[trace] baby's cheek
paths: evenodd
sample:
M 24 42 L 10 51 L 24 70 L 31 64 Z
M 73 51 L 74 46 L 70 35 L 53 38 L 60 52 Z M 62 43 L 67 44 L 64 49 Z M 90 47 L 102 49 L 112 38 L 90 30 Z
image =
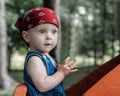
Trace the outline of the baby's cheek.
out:
M 57 41 L 57 40 L 56 38 L 53 42 L 53 43 L 56 47 Z

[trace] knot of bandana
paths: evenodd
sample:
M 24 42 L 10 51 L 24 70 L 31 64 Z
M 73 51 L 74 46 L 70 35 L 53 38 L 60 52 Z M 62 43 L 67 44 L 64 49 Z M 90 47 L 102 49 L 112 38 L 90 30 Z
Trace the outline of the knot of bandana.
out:
M 40 8 L 33 8 L 33 9 L 26 12 L 20 17 L 18 19 L 16 22 L 15 26 L 20 30 L 20 32 L 29 30 L 30 29 L 37 25 L 44 24 L 45 23 L 49 23 L 54 25 L 58 27 L 59 29 L 59 22 L 57 17 L 53 11 L 51 9 L 42 7 Z

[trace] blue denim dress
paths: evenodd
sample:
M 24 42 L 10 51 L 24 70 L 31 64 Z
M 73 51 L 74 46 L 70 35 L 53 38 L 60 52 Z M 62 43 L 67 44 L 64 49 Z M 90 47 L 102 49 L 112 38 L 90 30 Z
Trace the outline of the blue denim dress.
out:
M 28 53 L 25 59 L 24 70 L 24 81 L 28 88 L 28 92 L 27 93 L 28 95 L 26 96 L 66 96 L 65 92 L 64 91 L 62 86 L 62 82 L 57 86 L 53 89 L 47 92 L 39 92 L 35 87 L 30 77 L 27 72 L 27 63 L 30 57 L 33 56 L 38 56 L 45 64 L 47 71 L 47 73 L 49 76 L 54 74 L 57 70 L 50 60 L 49 58 L 46 58 L 42 55 L 38 53 L 34 52 L 28 52 Z M 56 59 L 55 60 L 57 63 Z

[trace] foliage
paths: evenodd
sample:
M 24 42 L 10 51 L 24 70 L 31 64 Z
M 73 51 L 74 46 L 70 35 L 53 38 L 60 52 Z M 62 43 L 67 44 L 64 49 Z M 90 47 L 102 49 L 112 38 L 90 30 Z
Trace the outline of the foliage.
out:
M 93 1 L 87 0 L 76 0 L 76 2 L 74 2 L 74 0 L 69 1 L 67 0 L 62 0 L 61 5 L 62 6 L 61 10 L 62 16 L 61 15 L 62 27 L 62 31 L 63 35 L 61 36 L 65 39 L 62 39 L 63 45 L 62 50 L 64 54 L 63 55 L 67 52 L 73 57 L 77 56 L 78 55 L 85 55 L 89 57 L 100 58 L 102 61 L 105 55 L 109 55 L 112 57 L 116 55 L 117 52 L 118 54 L 118 50 L 115 50 L 114 42 L 118 40 L 119 33 L 117 31 L 116 27 L 117 23 L 116 20 L 117 15 L 116 13 L 117 11 L 116 6 L 117 0 L 91 0 Z M 71 50 L 69 52 L 63 49 L 67 48 L 67 50 Z M 68 38 L 70 39 L 67 41 L 66 40 Z M 65 43 L 68 42 L 71 42 L 69 43 Z M 66 47 L 68 46 L 70 47 Z M 68 31 L 70 32 L 67 32 Z
M 61 0 L 60 10 L 61 24 L 62 42 L 61 57 L 61 61 L 69 55 L 74 58 L 74 57 L 78 55 L 91 57 L 98 58 L 105 58 L 102 56 L 106 55 L 115 56 L 119 49 L 115 50 L 116 41 L 120 40 L 119 39 L 119 34 L 117 31 L 117 13 L 116 4 L 119 0 L 75 0 L 77 1 L 71 0 Z M 17 50 L 24 54 L 26 51 L 25 45 L 18 34 L 19 34 L 18 30 L 14 27 L 15 22 L 19 16 L 27 10 L 28 10 L 34 7 L 38 7 L 43 5 L 43 0 L 38 0 L 37 2 L 34 0 L 24 0 L 26 1 L 20 0 L 13 0 L 11 1 L 7 0 L 6 3 L 6 10 L 7 8 L 6 16 L 7 24 L 8 40 L 9 56 L 11 56 L 11 54 Z

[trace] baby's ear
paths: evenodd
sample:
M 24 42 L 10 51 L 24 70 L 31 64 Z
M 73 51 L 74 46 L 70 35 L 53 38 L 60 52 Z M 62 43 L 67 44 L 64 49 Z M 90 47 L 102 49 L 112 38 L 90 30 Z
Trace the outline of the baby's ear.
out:
M 22 37 L 26 43 L 29 43 L 29 33 L 26 31 L 22 31 Z

